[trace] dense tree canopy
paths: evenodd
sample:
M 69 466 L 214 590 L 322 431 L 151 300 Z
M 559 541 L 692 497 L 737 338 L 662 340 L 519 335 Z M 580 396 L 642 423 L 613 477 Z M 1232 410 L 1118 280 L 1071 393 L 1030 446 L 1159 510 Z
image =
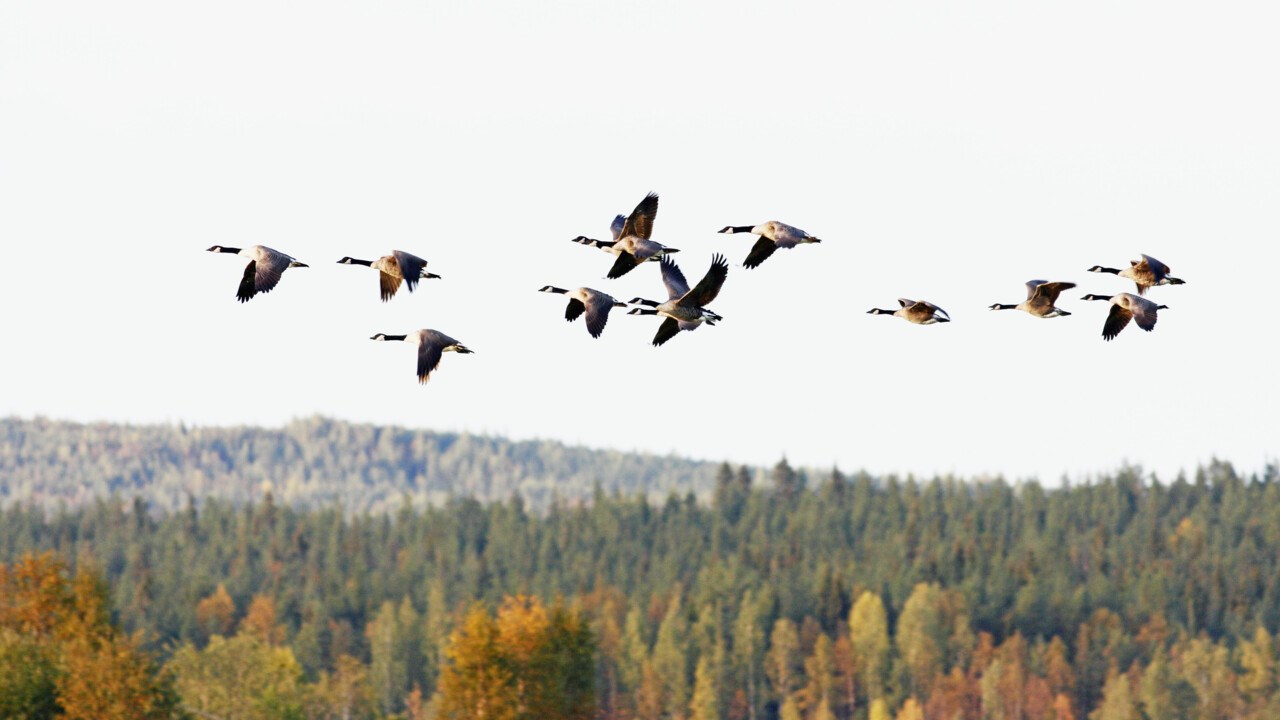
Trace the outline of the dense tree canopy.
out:
M 533 509 L 543 510 L 555 499 L 588 500 L 596 488 L 646 494 L 656 500 L 671 491 L 711 494 L 717 466 L 673 457 L 576 448 L 549 441 L 511 441 L 497 438 L 356 424 L 322 418 L 299 419 L 281 429 L 136 426 L 0 418 L 0 507 L 19 502 L 47 507 L 78 507 L 110 495 L 143 495 L 154 510 L 179 511 L 191 500 L 221 499 L 240 504 L 260 497 L 268 487 L 281 502 L 294 507 L 339 506 L 348 512 L 395 511 L 407 500 L 414 505 L 437 504 L 456 497 L 504 501 L 517 494 Z
M 0 510 L 0 561 L 20 564 L 26 552 L 54 551 L 74 568 L 96 568 L 108 582 L 116 645 L 140 631 L 141 648 L 166 661 L 184 707 L 214 710 L 221 698 L 240 697 L 236 712 L 317 717 L 430 717 L 474 706 L 477 672 L 516 714 L 553 697 L 588 697 L 607 718 L 941 718 L 1280 717 L 1276 634 L 1280 612 L 1280 473 L 1244 477 L 1222 462 L 1162 483 L 1130 467 L 1085 484 L 1045 490 L 1036 484 L 808 473 L 780 463 L 770 474 L 710 465 L 703 496 L 681 491 L 653 501 L 649 489 L 592 491 L 584 502 L 566 496 L 535 511 L 521 495 L 490 503 L 460 495 L 437 506 L 406 501 L 349 507 L 321 502 L 284 503 L 261 487 L 240 497 L 150 506 L 148 496 L 98 498 L 60 509 L 35 497 Z M 58 710 L 40 702 L 63 680 L 64 651 L 43 642 L 59 613 L 18 614 L 11 602 L 0 610 L 0 664 L 30 659 L 8 675 L 0 670 L 0 711 L 42 717 Z M 543 690 L 527 682 L 553 675 L 583 683 Z M 226 677 L 226 656 L 246 659 L 242 676 Z M 56 609 L 72 584 L 38 602 Z M 87 669 L 105 641 L 83 651 Z M 158 678 L 150 669 L 120 680 Z M 560 647 L 554 661 L 536 648 Z M 43 598 L 37 582 L 23 597 Z

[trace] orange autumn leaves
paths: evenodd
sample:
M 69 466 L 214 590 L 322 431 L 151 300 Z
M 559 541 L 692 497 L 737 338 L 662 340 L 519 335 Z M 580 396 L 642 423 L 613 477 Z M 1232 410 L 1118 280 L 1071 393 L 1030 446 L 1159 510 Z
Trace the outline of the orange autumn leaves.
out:
M 558 605 L 549 610 L 536 598 L 521 595 L 507 598 L 493 616 L 480 604 L 474 605 L 450 637 L 445 652 L 447 662 L 441 673 L 438 690 L 439 716 L 452 719 L 521 720 L 539 718 L 587 719 L 595 715 L 594 680 L 594 647 L 590 632 L 581 616 Z
M 73 720 L 144 720 L 171 716 L 176 702 L 170 683 L 148 656 L 138 650 L 138 638 L 123 635 L 110 623 L 105 589 L 95 575 L 82 571 L 71 577 L 65 565 L 50 554 L 27 555 L 10 565 L 0 564 L 0 716 L 38 718 L 57 716 Z

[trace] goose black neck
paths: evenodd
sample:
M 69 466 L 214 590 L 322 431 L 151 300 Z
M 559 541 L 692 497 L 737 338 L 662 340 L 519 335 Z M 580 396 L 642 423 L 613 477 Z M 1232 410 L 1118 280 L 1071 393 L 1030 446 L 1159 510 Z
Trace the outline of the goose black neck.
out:
M 750 233 L 754 228 L 754 226 L 730 226 L 729 230 L 730 230 L 734 233 Z
M 372 266 L 372 261 L 367 260 L 363 260 L 352 258 L 350 258 L 350 263 L 359 265 L 368 266 Z
M 993 309 L 1003 310 L 1014 309 L 1018 308 L 1016 304 L 995 304 Z
M 1095 272 L 1107 273 L 1112 274 L 1119 274 L 1120 270 L 1116 268 L 1111 268 L 1103 267 L 1099 266 Z
M 403 341 L 407 339 L 407 335 L 388 335 L 384 334 L 383 339 L 387 341 Z

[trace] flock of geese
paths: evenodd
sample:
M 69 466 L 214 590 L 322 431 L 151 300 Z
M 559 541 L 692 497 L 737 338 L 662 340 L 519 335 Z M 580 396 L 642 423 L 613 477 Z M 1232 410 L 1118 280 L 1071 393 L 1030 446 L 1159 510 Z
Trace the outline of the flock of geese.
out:
M 729 263 L 722 254 L 715 254 L 706 273 L 692 289 L 671 256 L 680 251 L 651 240 L 659 197 L 650 192 L 629 215 L 616 215 L 610 227 L 612 238 L 609 242 L 580 235 L 571 241 L 600 249 L 615 257 L 607 278 L 620 278 L 645 262 L 657 262 L 668 298 L 663 302 L 637 297 L 625 303 L 602 291 L 586 287 L 570 290 L 546 284 L 539 291 L 568 296 L 565 318 L 568 322 L 584 316 L 588 333 L 595 339 L 603 333 L 611 309 L 634 306 L 627 314 L 664 317 L 651 344 L 660 346 L 682 331 L 694 331 L 703 324 L 714 325 L 723 318 L 707 308 L 718 295 L 728 275 Z M 1132 321 L 1145 331 L 1153 331 L 1159 310 L 1168 308 L 1144 297 L 1148 289 L 1156 286 L 1184 284 L 1183 280 L 1171 276 L 1169 266 L 1146 254 L 1123 269 L 1094 265 L 1089 272 L 1113 274 L 1134 282 L 1138 294 L 1122 292 L 1111 295 L 1087 294 L 1082 300 L 1110 302 L 1111 307 L 1102 329 L 1103 340 L 1112 340 Z M 214 245 L 208 252 L 235 254 L 250 258 L 237 289 L 236 299 L 243 303 L 276 287 L 286 269 L 309 266 L 282 252 L 258 244 L 243 248 Z M 378 271 L 381 301 L 389 301 L 404 283 L 412 293 L 420 280 L 441 278 L 426 271 L 427 260 L 407 252 L 396 250 L 373 261 L 344 257 L 337 263 L 370 267 Z M 759 236 L 743 262 L 744 269 L 757 268 L 777 250 L 822 242 L 819 238 L 785 223 L 770 221 L 756 226 L 726 226 L 718 232 L 726 234 L 748 233 Z M 410 342 L 418 347 L 417 374 L 420 383 L 426 383 L 445 352 L 473 353 L 457 340 L 437 330 L 423 329 L 400 335 L 377 333 L 371 340 Z M 1071 315 L 1055 305 L 1061 293 L 1077 286 L 1074 282 L 1027 281 L 1027 298 L 1018 304 L 992 304 L 990 310 L 1021 310 L 1041 319 Z M 922 326 L 951 321 L 945 310 L 928 301 L 899 298 L 897 310 L 873 308 L 867 314 L 896 316 Z

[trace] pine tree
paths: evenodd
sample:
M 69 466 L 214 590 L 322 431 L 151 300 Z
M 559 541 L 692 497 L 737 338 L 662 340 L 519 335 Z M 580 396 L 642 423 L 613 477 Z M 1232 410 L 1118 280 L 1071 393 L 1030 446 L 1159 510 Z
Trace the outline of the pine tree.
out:
M 801 484 L 801 476 L 792 468 L 784 457 L 774 467 L 771 473 L 771 478 L 777 495 L 780 501 L 787 503 L 794 501 L 804 489 Z

